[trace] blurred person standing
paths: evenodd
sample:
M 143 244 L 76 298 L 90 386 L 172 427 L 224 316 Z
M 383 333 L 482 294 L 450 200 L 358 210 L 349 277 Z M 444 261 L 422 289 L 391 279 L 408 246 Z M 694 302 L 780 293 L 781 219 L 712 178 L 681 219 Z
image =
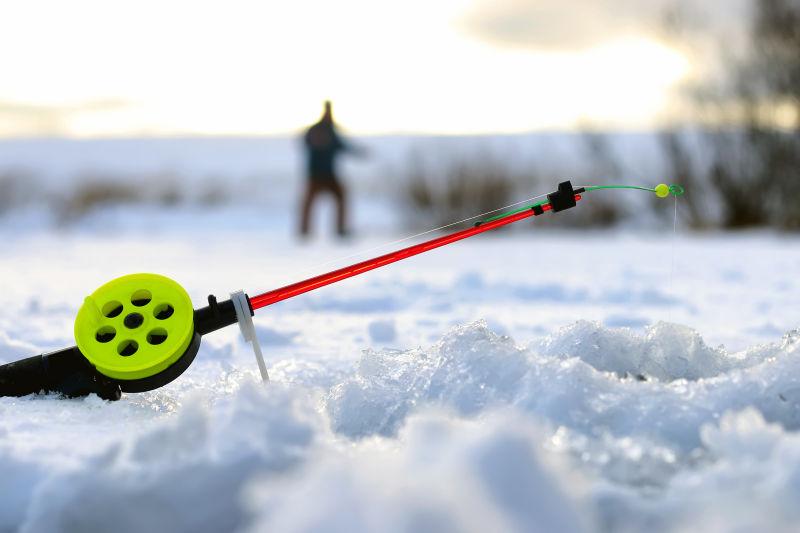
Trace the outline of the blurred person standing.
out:
M 337 207 L 336 223 L 338 236 L 345 237 L 350 233 L 347 222 L 347 197 L 345 189 L 339 179 L 336 169 L 336 161 L 340 154 L 347 152 L 362 154 L 364 150 L 345 142 L 339 134 L 333 118 L 331 101 L 325 101 L 323 114 L 319 121 L 310 127 L 302 137 L 307 154 L 307 180 L 305 192 L 302 200 L 300 230 L 301 236 L 308 236 L 310 229 L 311 213 L 314 202 L 319 195 L 325 193 L 330 193 L 336 201 Z

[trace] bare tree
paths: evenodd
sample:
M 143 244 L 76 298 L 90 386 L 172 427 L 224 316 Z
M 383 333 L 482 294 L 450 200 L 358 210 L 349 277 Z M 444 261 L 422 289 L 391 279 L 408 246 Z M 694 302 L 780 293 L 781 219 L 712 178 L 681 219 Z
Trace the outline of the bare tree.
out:
M 771 225 L 787 229 L 800 229 L 800 206 L 797 200 L 800 189 L 800 0 L 753 0 L 754 16 L 749 29 L 749 51 L 743 59 L 727 61 L 727 78 L 722 84 L 709 86 L 694 92 L 693 105 L 697 117 L 714 117 L 714 123 L 705 126 L 701 148 L 710 154 L 710 161 L 704 173 L 693 164 L 682 135 L 672 132 L 661 137 L 664 151 L 673 171 L 690 187 L 708 183 L 720 201 L 722 210 L 721 226 L 732 228 Z M 690 204 L 690 217 L 695 225 L 704 225 L 703 213 L 696 204 Z

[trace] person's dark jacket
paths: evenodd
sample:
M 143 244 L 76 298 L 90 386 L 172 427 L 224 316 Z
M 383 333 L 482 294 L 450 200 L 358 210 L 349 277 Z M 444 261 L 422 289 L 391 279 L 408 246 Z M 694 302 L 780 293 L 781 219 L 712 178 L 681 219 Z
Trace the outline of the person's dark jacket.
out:
M 315 181 L 337 181 L 335 162 L 338 153 L 349 149 L 337 133 L 335 125 L 329 121 L 320 121 L 309 128 L 304 137 L 304 142 L 307 149 L 308 178 Z

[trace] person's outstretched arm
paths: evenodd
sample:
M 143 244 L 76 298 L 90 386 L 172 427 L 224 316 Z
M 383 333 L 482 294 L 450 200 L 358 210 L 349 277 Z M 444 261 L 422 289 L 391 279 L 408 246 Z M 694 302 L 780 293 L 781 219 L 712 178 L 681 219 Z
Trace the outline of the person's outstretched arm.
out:
M 359 157 L 367 157 L 369 154 L 369 150 L 363 145 L 346 140 L 337 133 L 334 136 L 334 141 L 337 150 L 340 150 Z

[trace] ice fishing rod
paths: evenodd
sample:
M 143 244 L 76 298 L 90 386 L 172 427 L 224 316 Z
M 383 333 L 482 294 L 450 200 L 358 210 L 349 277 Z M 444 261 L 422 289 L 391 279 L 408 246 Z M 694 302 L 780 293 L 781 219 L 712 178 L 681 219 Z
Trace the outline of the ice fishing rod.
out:
M 67 397 L 78 397 L 94 393 L 107 400 L 118 400 L 123 392 L 134 393 L 149 391 L 168 384 L 182 374 L 195 359 L 203 336 L 238 322 L 245 340 L 252 344 L 262 378 L 267 381 L 268 375 L 252 320 L 256 310 L 299 295 L 437 248 L 550 211 L 556 213 L 575 207 L 585 193 L 606 189 L 632 189 L 652 192 L 661 198 L 684 194 L 681 186 L 661 184 L 653 188 L 621 185 L 573 187 L 570 181 L 559 183 L 558 189 L 539 201 L 480 220 L 469 228 L 457 231 L 250 297 L 242 291 L 232 293 L 230 299 L 221 302 L 213 295 L 208 296 L 208 306 L 194 309 L 187 291 L 175 281 L 157 274 L 131 274 L 109 281 L 85 298 L 74 323 L 75 346 L 31 357 L 0 366 L 0 396 L 22 396 L 43 392 L 59 393 Z

